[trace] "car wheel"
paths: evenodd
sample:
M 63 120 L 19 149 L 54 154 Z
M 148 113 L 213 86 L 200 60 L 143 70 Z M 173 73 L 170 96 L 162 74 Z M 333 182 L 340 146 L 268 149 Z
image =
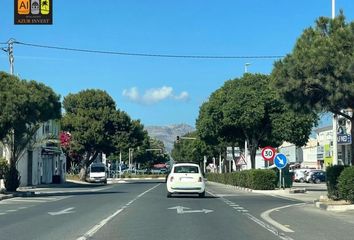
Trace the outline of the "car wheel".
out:
M 299 181 L 301 182 L 299 183 L 304 183 L 304 179 L 302 178 L 301 177 Z
M 205 196 L 205 191 L 203 192 L 198 194 L 200 198 L 204 198 Z
M 321 180 L 317 178 L 315 181 L 315 183 L 319 184 L 321 181 Z
M 167 193 L 167 198 L 171 198 L 172 197 L 172 193 L 168 192 Z

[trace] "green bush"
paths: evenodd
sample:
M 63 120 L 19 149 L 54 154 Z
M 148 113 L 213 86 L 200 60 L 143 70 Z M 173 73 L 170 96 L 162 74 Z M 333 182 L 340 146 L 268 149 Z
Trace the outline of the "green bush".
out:
M 217 182 L 219 183 L 231 185 L 259 190 L 272 190 L 275 188 L 276 176 L 275 172 L 271 170 L 258 169 L 256 170 L 246 170 L 237 172 L 229 173 L 218 174 L 214 173 L 208 173 L 207 176 L 208 181 Z
M 270 190 L 275 189 L 275 183 L 276 175 L 274 171 L 270 170 L 264 170 L 259 169 L 255 170 L 251 170 L 250 173 L 251 177 L 251 181 L 252 189 L 261 190 Z
M 339 196 L 340 198 L 348 201 L 352 203 L 354 203 L 354 168 L 353 166 L 347 168 L 342 171 L 338 179 L 338 183 L 337 185 Z
M 4 179 L 5 178 L 5 174 L 8 170 L 9 166 L 8 162 L 5 159 L 1 158 L 0 159 L 0 179 Z
M 8 171 L 5 172 L 5 175 L 4 184 L 7 191 L 16 191 L 20 184 L 20 178 L 19 173 L 16 168 L 15 166 L 10 166 L 8 170 Z
M 326 171 L 326 175 L 327 179 L 326 181 L 328 193 L 328 197 L 335 200 L 339 200 L 340 198 L 337 185 L 338 183 L 338 179 L 341 173 L 344 169 L 345 167 L 341 165 L 337 165 L 333 166 L 327 167 Z

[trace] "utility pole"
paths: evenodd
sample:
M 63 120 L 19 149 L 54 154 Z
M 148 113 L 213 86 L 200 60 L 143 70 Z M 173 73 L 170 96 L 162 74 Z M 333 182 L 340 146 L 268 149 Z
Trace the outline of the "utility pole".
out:
M 333 125 L 332 123 L 333 137 L 333 149 L 332 147 L 333 155 L 333 160 L 332 164 L 334 165 L 338 165 L 338 150 L 337 137 L 338 139 L 337 132 L 337 126 L 338 118 L 337 114 L 333 114 L 333 120 L 332 118 Z M 336 18 L 335 17 L 335 0 L 332 0 L 332 19 Z
M 14 63 L 13 46 L 14 42 L 15 44 L 15 39 L 12 38 L 8 40 L 7 45 L 8 45 L 7 48 L 2 48 L 2 50 L 6 52 L 8 54 L 10 66 L 10 74 L 13 75 L 14 73 Z
M 12 37 L 11 39 L 8 40 L 7 45 L 8 45 L 6 50 L 6 48 L 2 48 L 3 51 L 7 52 L 9 58 L 10 68 L 10 74 L 13 75 L 14 73 L 14 60 L 13 49 L 13 45 L 15 41 Z M 10 146 L 11 152 L 11 157 L 9 158 L 13 159 L 10 161 L 10 166 L 12 165 L 15 158 L 15 134 L 14 129 L 12 129 L 11 134 L 11 142 L 12 146 Z
M 248 147 L 248 142 L 246 136 L 245 137 L 245 144 L 244 142 L 245 147 L 243 148 L 245 148 L 244 152 L 245 158 L 245 162 L 247 163 Z M 246 63 L 245 66 L 245 73 L 249 72 L 248 71 L 248 68 L 247 67 L 252 64 L 250 63 Z

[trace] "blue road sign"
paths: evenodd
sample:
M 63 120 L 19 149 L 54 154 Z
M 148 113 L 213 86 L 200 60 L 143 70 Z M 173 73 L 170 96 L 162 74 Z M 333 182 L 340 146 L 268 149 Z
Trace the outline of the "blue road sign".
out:
M 287 159 L 285 155 L 281 153 L 279 153 L 275 155 L 274 159 L 274 163 L 278 169 L 280 169 L 284 168 L 287 164 Z

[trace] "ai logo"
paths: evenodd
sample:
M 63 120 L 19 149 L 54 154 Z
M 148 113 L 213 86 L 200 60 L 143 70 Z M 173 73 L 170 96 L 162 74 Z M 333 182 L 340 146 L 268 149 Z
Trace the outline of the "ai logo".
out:
M 14 0 L 15 9 L 14 18 L 14 23 L 17 24 L 52 24 L 52 18 L 53 14 L 52 3 L 53 0 Z
M 22 15 L 25 14 L 29 14 L 30 12 L 30 0 L 17 0 L 18 2 L 17 12 Z

